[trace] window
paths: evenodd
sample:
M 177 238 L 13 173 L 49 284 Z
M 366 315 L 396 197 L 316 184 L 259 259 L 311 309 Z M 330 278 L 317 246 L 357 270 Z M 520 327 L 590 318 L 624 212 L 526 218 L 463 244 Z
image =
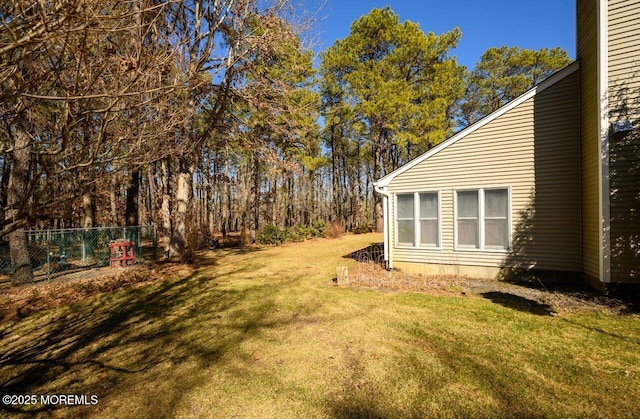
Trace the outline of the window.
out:
M 397 194 L 397 203 L 396 229 L 397 231 L 397 245 L 401 246 L 424 247 L 439 247 L 440 242 L 439 209 L 439 193 L 435 192 L 423 193 Z
M 496 189 L 494 190 L 485 190 L 484 193 L 484 240 L 485 248 L 506 249 L 509 247 L 509 240 L 508 211 L 509 207 L 508 200 L 508 190 L 504 189 Z
M 508 249 L 510 232 L 509 223 L 509 189 L 481 189 L 456 192 L 456 243 L 458 249 L 490 249 L 503 250 Z
M 458 205 L 458 245 L 462 247 L 479 248 L 479 230 L 478 191 L 465 191 L 457 193 Z
M 438 204 L 438 193 L 422 193 L 418 195 L 420 200 L 419 213 L 420 246 L 438 247 L 439 243 L 438 239 L 439 235 Z
M 414 204 L 414 194 L 403 194 L 397 196 L 397 241 L 399 245 L 406 245 L 413 246 L 415 242 L 415 236 L 414 229 L 415 231 Z

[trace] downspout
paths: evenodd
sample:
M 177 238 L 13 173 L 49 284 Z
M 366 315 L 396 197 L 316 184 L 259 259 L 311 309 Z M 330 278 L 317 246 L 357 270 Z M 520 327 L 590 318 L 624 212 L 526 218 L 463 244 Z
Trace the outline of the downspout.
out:
M 374 183 L 374 190 L 383 196 L 383 220 L 384 250 L 384 259 L 387 263 L 387 269 L 393 269 L 392 262 L 389 255 L 389 229 L 388 225 L 389 207 L 389 202 L 390 194 L 385 191 L 385 187 L 381 187 Z

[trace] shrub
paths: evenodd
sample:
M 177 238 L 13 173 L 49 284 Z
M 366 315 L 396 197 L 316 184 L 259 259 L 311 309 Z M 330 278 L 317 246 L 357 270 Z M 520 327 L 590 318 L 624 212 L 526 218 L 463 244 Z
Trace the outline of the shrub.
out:
M 262 230 L 256 239 L 258 243 L 262 244 L 273 245 L 278 245 L 284 242 L 285 235 L 284 231 L 279 230 L 278 226 L 270 225 L 266 225 Z
M 304 241 L 307 237 L 307 231 L 305 226 L 301 225 L 295 225 L 297 226 L 288 227 L 283 230 L 285 242 L 297 242 Z
M 313 222 L 310 228 L 312 237 L 317 238 L 324 237 L 326 226 L 326 222 L 322 220 L 318 220 Z
M 299 224 L 294 226 L 281 229 L 273 225 L 266 225 L 262 230 L 256 239 L 258 243 L 269 245 L 279 245 L 288 242 L 298 242 L 313 238 L 324 237 L 325 233 L 326 223 L 323 221 L 316 221 L 310 227 L 303 224 Z
M 338 221 L 330 223 L 325 229 L 324 232 L 325 237 L 330 238 L 337 238 L 341 237 L 344 233 L 344 225 L 339 221 Z
M 356 234 L 364 234 L 369 233 L 372 231 L 370 227 L 368 225 L 364 224 L 360 224 L 353 229 L 353 233 Z

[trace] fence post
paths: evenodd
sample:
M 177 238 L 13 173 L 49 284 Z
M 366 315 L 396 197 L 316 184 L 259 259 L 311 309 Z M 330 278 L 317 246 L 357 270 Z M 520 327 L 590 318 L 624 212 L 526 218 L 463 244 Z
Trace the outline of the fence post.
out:
M 86 264 L 86 247 L 85 234 L 86 230 L 85 230 L 81 232 L 82 236 L 82 261 L 83 265 Z
M 49 245 L 49 241 L 47 239 L 46 249 L 47 267 L 47 281 L 50 281 L 51 264 L 50 255 Z

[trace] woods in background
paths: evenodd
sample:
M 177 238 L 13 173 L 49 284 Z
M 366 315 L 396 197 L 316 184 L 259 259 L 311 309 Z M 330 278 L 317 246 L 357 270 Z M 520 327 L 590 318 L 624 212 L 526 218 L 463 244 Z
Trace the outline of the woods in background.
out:
M 371 183 L 447 138 L 462 124 L 474 122 L 569 62 L 565 52 L 557 50 L 535 52 L 504 47 L 487 51 L 476 69 L 469 73 L 449 55 L 462 35 L 458 28 L 442 35 L 426 34 L 413 22 L 403 22 L 388 8 L 375 10 L 353 23 L 350 34 L 323 52 L 315 69 L 313 52 L 303 42 L 298 9 L 287 0 L 133 1 L 60 0 L 50 2 L 0 1 L 0 202 L 0 235 L 11 246 L 15 285 L 32 280 L 23 228 L 157 224 L 167 254 L 185 258 L 198 243 L 188 237 L 239 232 L 244 242 L 252 242 L 265 226 L 288 227 L 333 222 L 351 230 L 365 230 L 381 224 L 382 211 Z

